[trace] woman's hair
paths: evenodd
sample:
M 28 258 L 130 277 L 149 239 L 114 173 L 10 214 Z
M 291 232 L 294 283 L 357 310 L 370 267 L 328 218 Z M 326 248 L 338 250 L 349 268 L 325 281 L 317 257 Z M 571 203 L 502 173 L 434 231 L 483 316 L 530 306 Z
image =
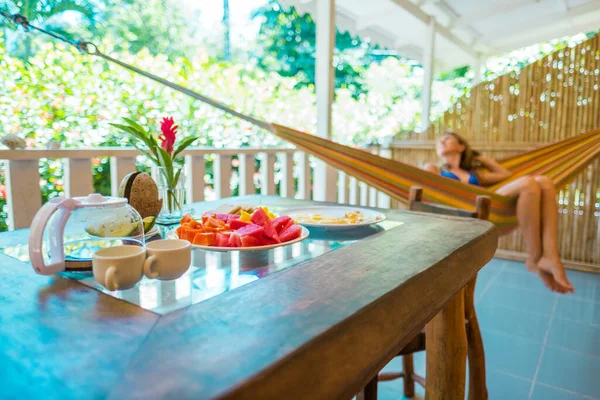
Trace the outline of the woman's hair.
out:
M 452 131 L 446 131 L 443 135 L 450 135 L 454 137 L 463 147 L 464 145 L 464 150 L 461 155 L 460 168 L 467 171 L 473 171 L 481 167 L 481 163 L 476 159 L 481 154 L 477 151 L 472 149 L 469 144 L 466 140 L 456 133 Z M 442 166 L 447 169 L 446 165 Z

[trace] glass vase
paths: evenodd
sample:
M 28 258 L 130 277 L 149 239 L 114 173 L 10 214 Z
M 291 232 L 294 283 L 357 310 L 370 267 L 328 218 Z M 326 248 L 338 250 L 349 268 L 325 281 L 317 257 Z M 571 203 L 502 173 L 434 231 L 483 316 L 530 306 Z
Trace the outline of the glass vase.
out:
M 174 224 L 179 222 L 183 215 L 183 208 L 185 201 L 185 170 L 183 166 L 174 166 L 173 173 L 175 177 L 180 170 L 178 181 L 174 182 L 169 179 L 168 170 L 164 167 L 158 167 L 158 180 L 157 184 L 159 192 L 159 198 L 162 199 L 162 208 L 157 218 L 156 222 L 162 224 Z

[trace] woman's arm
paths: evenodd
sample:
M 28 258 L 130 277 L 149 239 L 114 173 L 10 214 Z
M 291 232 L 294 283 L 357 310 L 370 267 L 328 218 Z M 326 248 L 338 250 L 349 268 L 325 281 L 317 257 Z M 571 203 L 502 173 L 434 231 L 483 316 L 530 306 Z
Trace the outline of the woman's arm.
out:
M 495 184 L 508 178 L 512 175 L 512 172 L 507 169 L 497 162 L 496 160 L 482 156 L 478 156 L 477 159 L 482 165 L 486 170 L 480 171 L 477 174 L 481 185 L 486 186 Z

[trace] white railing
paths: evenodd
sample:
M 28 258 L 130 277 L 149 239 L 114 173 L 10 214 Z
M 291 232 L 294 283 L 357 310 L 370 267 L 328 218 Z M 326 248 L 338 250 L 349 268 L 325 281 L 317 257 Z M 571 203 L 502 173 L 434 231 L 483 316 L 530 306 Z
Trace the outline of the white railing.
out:
M 310 157 L 306 154 L 290 148 L 256 149 L 228 149 L 198 148 L 185 151 L 187 186 L 186 203 L 205 201 L 207 193 L 205 179 L 207 156 L 214 156 L 213 167 L 213 178 L 214 184 L 213 197 L 217 199 L 232 195 L 233 156 L 237 156 L 239 163 L 237 175 L 239 195 L 255 194 L 259 183 L 261 195 L 277 195 L 302 199 L 312 199 L 312 170 Z M 92 175 L 92 159 L 110 157 L 111 195 L 118 196 L 118 187 L 125 175 L 136 170 L 136 158 L 142 156 L 137 150 L 130 148 L 105 148 L 48 150 L 42 149 L 10 150 L 0 150 L 0 160 L 4 160 L 8 222 L 10 229 L 28 228 L 35 214 L 42 204 L 39 168 L 42 159 L 63 160 L 64 172 L 63 180 L 65 196 L 82 196 L 93 192 Z M 338 172 L 338 189 L 337 198 L 327 200 L 354 205 L 388 208 L 390 204 L 389 197 L 362 183 L 342 172 Z M 279 165 L 279 193 L 276 189 L 275 172 L 276 161 Z M 389 150 L 380 150 L 381 156 L 390 157 Z M 254 174 L 259 172 L 259 180 L 255 183 Z M 259 161 L 259 171 L 255 170 L 257 157 Z

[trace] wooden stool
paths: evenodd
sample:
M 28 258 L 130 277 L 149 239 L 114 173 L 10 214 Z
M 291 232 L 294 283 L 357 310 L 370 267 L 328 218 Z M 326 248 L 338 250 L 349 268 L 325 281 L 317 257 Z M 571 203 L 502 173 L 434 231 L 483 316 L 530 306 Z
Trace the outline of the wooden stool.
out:
M 464 306 L 468 351 L 469 379 L 468 400 L 486 400 L 488 396 L 486 381 L 484 347 L 474 305 L 474 294 L 476 282 L 476 276 L 464 287 Z M 399 352 L 398 356 L 403 357 L 403 372 L 393 373 L 380 373 L 371 380 L 359 397 L 365 400 L 377 400 L 377 382 L 393 380 L 400 378 L 404 378 L 404 396 L 410 398 L 414 397 L 415 387 L 415 382 L 424 387 L 426 383 L 425 378 L 414 372 L 413 353 L 426 350 L 426 340 L 425 329 Z M 422 202 L 423 192 L 422 188 L 412 186 L 409 197 L 409 210 L 414 211 L 473 218 L 485 220 L 489 218 L 491 198 L 487 196 L 478 196 L 476 200 L 476 208 L 474 212 Z

